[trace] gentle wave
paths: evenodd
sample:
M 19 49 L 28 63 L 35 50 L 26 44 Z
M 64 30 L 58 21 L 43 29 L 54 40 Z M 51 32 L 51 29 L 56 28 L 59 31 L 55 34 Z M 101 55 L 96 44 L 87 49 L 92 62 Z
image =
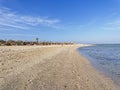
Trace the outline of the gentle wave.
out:
M 90 60 L 94 67 L 101 71 L 112 78 L 116 83 L 120 85 L 120 44 L 102 44 L 100 45 L 92 46 L 79 48 L 79 51 Z

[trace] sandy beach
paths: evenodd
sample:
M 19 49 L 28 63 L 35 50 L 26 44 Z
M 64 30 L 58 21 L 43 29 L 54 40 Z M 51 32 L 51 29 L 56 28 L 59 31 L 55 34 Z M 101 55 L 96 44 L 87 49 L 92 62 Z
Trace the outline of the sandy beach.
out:
M 92 67 L 91 63 L 77 51 L 77 48 L 80 47 L 85 46 L 83 45 L 56 45 L 50 46 L 1 46 L 0 49 L 0 90 L 117 90 L 116 86 L 110 78 L 105 76 L 97 71 L 96 69 Z

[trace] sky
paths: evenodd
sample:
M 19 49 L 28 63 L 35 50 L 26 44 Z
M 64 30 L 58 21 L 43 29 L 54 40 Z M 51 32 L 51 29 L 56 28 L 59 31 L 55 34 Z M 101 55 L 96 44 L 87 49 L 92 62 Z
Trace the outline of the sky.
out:
M 120 43 L 120 0 L 0 0 L 0 39 L 6 40 L 10 39 L 17 40 L 29 40 L 34 41 L 36 37 L 38 37 L 40 41 L 56 41 L 60 42 L 67 41 L 81 43 Z

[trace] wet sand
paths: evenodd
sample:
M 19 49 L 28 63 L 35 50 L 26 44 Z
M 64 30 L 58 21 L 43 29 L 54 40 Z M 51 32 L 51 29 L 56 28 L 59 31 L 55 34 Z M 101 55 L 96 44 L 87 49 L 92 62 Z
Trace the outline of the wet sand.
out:
M 76 49 L 79 47 L 85 46 L 83 45 L 77 45 L 59 46 L 55 45 L 53 46 L 8 46 L 10 47 L 5 46 L 1 46 L 0 49 L 0 90 L 118 90 L 111 79 L 101 74 L 93 68 L 90 62 L 79 53 Z

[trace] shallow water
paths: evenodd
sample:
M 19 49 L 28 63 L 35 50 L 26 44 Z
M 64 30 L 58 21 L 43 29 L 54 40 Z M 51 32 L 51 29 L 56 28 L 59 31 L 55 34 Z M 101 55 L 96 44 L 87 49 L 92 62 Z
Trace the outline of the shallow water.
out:
M 78 49 L 84 56 L 88 58 L 94 67 L 102 72 L 107 75 L 111 77 L 114 81 L 116 83 L 119 85 L 120 85 L 120 44 L 102 44 L 100 45 L 93 46 L 83 47 Z

